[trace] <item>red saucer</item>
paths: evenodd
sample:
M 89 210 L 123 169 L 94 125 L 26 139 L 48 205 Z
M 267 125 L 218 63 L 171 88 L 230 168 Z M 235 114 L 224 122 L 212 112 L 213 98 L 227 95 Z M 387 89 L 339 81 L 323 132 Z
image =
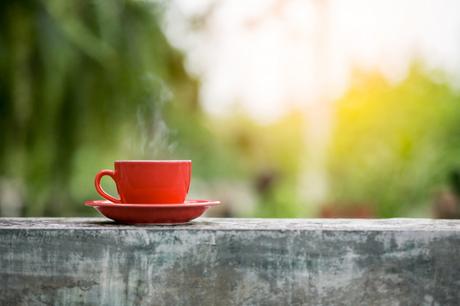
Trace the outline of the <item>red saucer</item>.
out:
M 143 223 L 158 224 L 165 224 L 186 223 L 200 216 L 210 207 L 220 204 L 220 201 L 200 200 L 188 200 L 180 204 L 133 204 L 115 203 L 105 200 L 93 200 L 91 201 L 86 201 L 84 205 L 93 207 L 106 217 L 120 223 L 131 224 Z

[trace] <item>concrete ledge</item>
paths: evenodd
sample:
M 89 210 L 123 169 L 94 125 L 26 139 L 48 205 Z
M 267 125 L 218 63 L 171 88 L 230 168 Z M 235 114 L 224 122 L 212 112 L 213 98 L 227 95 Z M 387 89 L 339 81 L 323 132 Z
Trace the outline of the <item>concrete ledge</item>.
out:
M 287 305 L 460 305 L 460 221 L 417 219 L 361 220 L 281 219 L 199 219 L 190 225 L 172 226 L 122 226 L 100 219 L 63 218 L 53 219 L 34 219 L 9 218 L 0 220 L 0 305 L 28 305 L 33 304 L 76 305 Z

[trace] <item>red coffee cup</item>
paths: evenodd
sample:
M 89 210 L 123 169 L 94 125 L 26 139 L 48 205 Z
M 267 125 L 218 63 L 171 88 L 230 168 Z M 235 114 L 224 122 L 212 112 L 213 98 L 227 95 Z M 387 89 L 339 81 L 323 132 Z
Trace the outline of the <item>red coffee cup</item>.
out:
M 115 162 L 115 170 L 102 170 L 98 172 L 95 178 L 95 186 L 97 191 L 101 196 L 110 201 L 116 203 L 145 204 L 171 204 L 184 203 L 187 194 L 189 190 L 191 175 L 191 160 L 120 160 Z M 106 193 L 102 188 L 100 184 L 101 180 L 104 175 L 110 176 L 115 182 L 120 199 L 118 199 Z

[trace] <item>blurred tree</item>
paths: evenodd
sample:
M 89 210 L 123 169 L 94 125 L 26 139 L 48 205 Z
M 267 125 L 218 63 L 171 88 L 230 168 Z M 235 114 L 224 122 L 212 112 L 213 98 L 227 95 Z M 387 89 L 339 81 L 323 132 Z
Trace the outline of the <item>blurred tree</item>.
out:
M 168 86 L 182 86 L 186 83 L 196 87 L 183 70 L 181 56 L 170 47 L 162 33 L 158 21 L 161 8 L 149 1 L 32 0 L 12 1 L 0 1 L 0 178 L 18 181 L 23 199 L 22 215 L 42 215 L 57 216 L 75 213 L 69 204 L 81 199 L 74 199 L 69 186 L 77 168 L 86 165 L 96 172 L 109 151 L 109 157 L 115 157 L 124 139 L 133 139 L 139 143 L 146 139 L 153 139 L 160 126 L 157 121 L 159 108 L 168 97 Z M 188 98 L 180 97 L 190 104 L 196 104 L 196 97 L 191 93 Z M 138 157 L 148 149 L 148 147 L 131 154 Z M 80 161 L 76 162 L 77 154 Z
M 337 102 L 337 121 L 329 161 L 329 172 L 334 185 L 330 201 L 341 203 L 368 203 L 379 217 L 412 216 L 417 211 L 425 216 L 429 214 L 434 190 L 439 187 L 448 184 L 447 179 L 452 170 L 458 168 L 460 153 L 460 120 L 459 95 L 449 87 L 441 77 L 436 81 L 418 64 L 414 64 L 407 79 L 395 86 L 388 83 L 381 76 L 368 74 L 356 78 L 356 82 L 351 90 Z

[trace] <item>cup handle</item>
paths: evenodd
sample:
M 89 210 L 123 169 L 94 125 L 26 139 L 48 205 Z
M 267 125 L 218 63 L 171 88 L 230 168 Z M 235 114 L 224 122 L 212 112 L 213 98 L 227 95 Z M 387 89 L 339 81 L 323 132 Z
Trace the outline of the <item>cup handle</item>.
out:
M 102 177 L 106 175 L 111 177 L 115 182 L 116 184 L 115 173 L 113 170 L 101 170 L 96 174 L 94 182 L 96 190 L 102 197 L 114 203 L 121 203 L 121 200 L 114 197 L 106 193 L 102 188 L 100 184 L 101 182 Z

